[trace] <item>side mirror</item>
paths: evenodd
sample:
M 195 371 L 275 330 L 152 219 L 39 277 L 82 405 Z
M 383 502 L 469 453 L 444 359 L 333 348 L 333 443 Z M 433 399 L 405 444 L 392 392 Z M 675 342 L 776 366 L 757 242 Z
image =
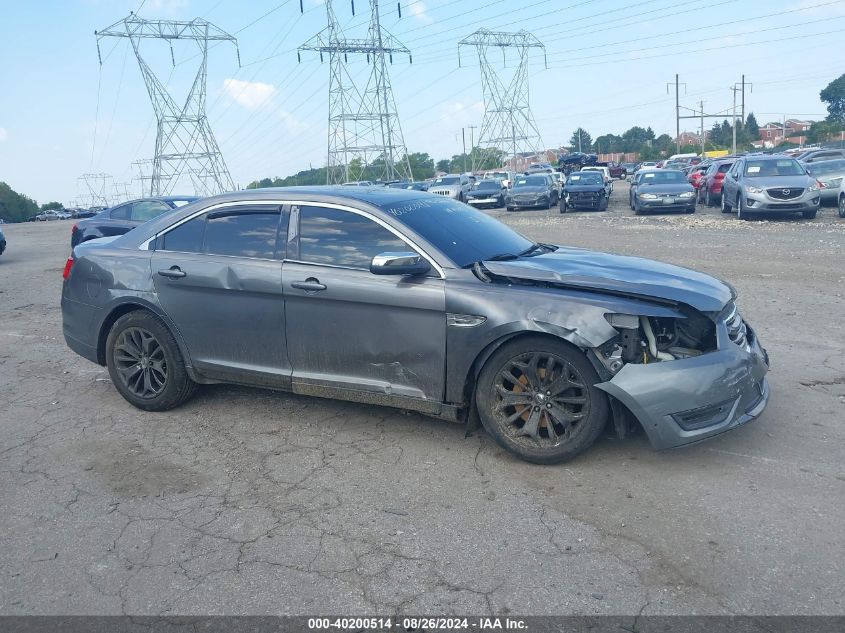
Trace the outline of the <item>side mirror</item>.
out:
M 376 275 L 423 275 L 429 272 L 431 268 L 429 262 L 416 253 L 412 252 L 386 252 L 375 256 L 371 261 L 370 272 Z

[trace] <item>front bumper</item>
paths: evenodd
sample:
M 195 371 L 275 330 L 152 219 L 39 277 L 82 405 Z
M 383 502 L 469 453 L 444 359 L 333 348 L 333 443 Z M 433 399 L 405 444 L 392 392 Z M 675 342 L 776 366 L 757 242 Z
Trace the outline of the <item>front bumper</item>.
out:
M 755 211 L 793 213 L 805 211 L 813 211 L 819 208 L 821 200 L 819 192 L 812 192 L 796 199 L 780 201 L 781 200 L 774 200 L 766 196 L 754 194 L 748 194 L 746 198 L 746 210 L 751 211 Z
M 546 206 L 550 204 L 550 196 L 543 195 L 535 198 L 524 198 L 516 199 L 512 198 L 507 200 L 507 206 L 515 208 L 531 208 L 535 207 Z
M 654 448 L 659 450 L 681 446 L 709 438 L 741 426 L 759 416 L 767 405 L 770 393 L 767 378 L 768 356 L 749 327 L 747 345 L 740 346 L 731 341 L 724 322 L 717 325 L 718 350 L 697 357 L 646 364 L 627 364 L 609 381 L 595 385 L 624 404 L 640 422 Z
M 467 199 L 467 203 L 471 205 L 496 205 L 500 202 L 498 198 L 471 198 L 473 197 Z
M 566 199 L 567 206 L 574 208 L 587 208 L 598 209 L 601 205 L 602 202 L 606 197 L 603 191 L 593 194 L 568 195 Z
M 696 204 L 696 199 L 693 195 L 692 197 L 684 198 L 677 197 L 673 198 L 662 198 L 655 200 L 643 199 L 638 196 L 637 200 L 641 209 L 652 210 L 682 210 L 694 209 Z M 671 199 L 671 203 L 666 201 Z

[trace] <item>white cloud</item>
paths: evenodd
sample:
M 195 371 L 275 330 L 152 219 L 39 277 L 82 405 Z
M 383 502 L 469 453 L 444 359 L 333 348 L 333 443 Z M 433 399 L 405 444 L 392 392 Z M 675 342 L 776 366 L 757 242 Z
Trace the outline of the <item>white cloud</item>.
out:
M 0 142 L 5 142 L 8 138 L 8 133 L 6 129 L 2 127 L 0 127 Z
M 270 84 L 259 82 L 252 82 L 239 80 L 231 78 L 224 79 L 224 91 L 229 97 L 240 105 L 250 110 L 254 110 L 270 105 L 277 91 L 276 88 Z
M 481 100 L 467 103 L 460 101 L 456 101 L 445 104 L 440 108 L 440 120 L 446 122 L 459 126 L 475 123 L 479 125 L 484 112 L 484 106 Z
M 427 8 L 424 2 L 418 0 L 408 5 L 411 13 L 417 20 L 426 24 L 430 24 L 433 23 L 433 19 L 427 14 Z

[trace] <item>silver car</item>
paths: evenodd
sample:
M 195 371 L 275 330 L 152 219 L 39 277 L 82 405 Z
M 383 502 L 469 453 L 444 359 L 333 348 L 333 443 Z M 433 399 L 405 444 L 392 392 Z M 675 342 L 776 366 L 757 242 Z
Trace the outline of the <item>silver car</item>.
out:
M 472 184 L 468 175 L 464 174 L 449 174 L 436 178 L 429 188 L 429 193 L 445 196 L 465 203 L 468 195 L 472 188 Z
M 765 156 L 765 155 L 741 157 L 736 161 L 723 180 L 721 202 L 722 213 L 736 211 L 740 219 L 748 220 L 753 213 L 763 212 L 772 213 L 801 213 L 804 218 L 811 219 L 816 217 L 820 203 L 820 186 L 816 179 L 809 174 L 806 167 L 793 158 L 782 155 Z
M 817 179 L 820 185 L 820 195 L 822 203 L 835 204 L 838 199 L 840 186 L 845 176 L 845 157 L 840 159 L 819 161 L 808 164 L 807 168 L 811 175 Z

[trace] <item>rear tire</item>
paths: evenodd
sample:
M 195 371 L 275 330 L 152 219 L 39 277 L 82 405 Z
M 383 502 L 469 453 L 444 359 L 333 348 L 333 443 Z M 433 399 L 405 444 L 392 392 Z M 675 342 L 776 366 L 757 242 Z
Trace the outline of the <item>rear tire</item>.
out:
M 162 320 L 148 311 L 138 309 L 119 318 L 110 329 L 106 343 L 106 360 L 111 381 L 123 397 L 134 406 L 145 411 L 165 411 L 181 405 L 195 394 L 198 385 L 188 376 L 182 355 L 174 337 Z
M 607 395 L 595 387 L 600 380 L 594 368 L 581 351 L 564 341 L 548 337 L 531 336 L 516 339 L 501 346 L 485 364 L 479 376 L 475 396 L 481 421 L 487 431 L 499 445 L 526 461 L 541 464 L 558 464 L 572 459 L 592 446 L 605 427 L 609 414 Z
M 512 212 L 514 211 L 514 207 L 512 206 L 507 206 L 506 209 L 507 212 Z
M 838 214 L 840 218 L 845 218 L 845 194 L 841 194 L 839 198 L 838 205 Z

